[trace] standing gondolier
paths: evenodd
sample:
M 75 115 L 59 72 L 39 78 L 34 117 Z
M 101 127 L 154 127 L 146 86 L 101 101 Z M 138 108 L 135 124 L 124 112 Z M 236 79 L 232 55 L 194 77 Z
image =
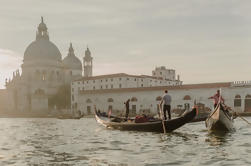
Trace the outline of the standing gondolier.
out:
M 169 121 L 171 118 L 171 111 L 170 113 L 171 109 L 171 100 L 172 100 L 170 95 L 168 94 L 168 90 L 165 90 L 165 94 L 164 94 L 160 103 L 160 105 L 161 107 L 163 102 L 164 103 L 163 107 L 163 111 L 165 120 L 167 119 L 166 114 L 166 110 L 168 113 Z
M 126 112 L 125 116 L 126 120 L 128 119 L 129 111 L 129 107 L 130 99 L 129 99 L 125 102 L 124 103 L 126 107 Z
M 214 99 L 214 107 L 215 109 L 217 105 L 220 101 L 220 103 L 224 103 L 224 100 L 220 93 L 220 90 L 217 90 L 217 93 L 213 96 L 212 96 L 207 99 Z

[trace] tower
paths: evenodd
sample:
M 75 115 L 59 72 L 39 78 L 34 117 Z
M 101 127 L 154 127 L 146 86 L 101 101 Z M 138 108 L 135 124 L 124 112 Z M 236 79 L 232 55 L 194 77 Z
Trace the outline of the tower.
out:
M 93 64 L 92 62 L 93 58 L 91 57 L 91 53 L 88 47 L 87 48 L 85 52 L 85 57 L 83 59 L 84 69 L 83 67 L 84 71 L 84 77 L 90 77 L 92 76 L 92 72 Z

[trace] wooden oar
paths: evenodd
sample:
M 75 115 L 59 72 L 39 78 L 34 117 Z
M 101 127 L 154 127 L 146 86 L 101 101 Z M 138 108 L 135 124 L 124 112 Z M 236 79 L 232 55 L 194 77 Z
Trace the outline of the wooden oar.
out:
M 160 114 L 162 122 L 162 126 L 163 128 L 164 134 L 166 134 L 166 130 L 163 117 L 163 111 L 161 105 L 162 104 L 157 105 L 159 106 Z
M 232 113 L 234 113 L 244 121 L 248 124 L 251 125 L 251 123 L 243 117 L 238 113 L 234 111 L 231 107 L 227 107 L 227 109 L 232 111 Z
M 251 123 L 239 114 L 236 112 L 235 112 L 238 117 L 239 117 L 248 124 L 251 125 Z

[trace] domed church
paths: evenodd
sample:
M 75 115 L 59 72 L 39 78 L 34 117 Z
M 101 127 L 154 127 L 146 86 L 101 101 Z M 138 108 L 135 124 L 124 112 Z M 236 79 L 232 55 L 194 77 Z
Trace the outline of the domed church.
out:
M 29 112 L 44 113 L 48 113 L 50 100 L 56 94 L 60 93 L 63 87 L 69 86 L 72 80 L 78 79 L 82 77 L 82 63 L 79 58 L 75 57 L 74 49 L 72 43 L 70 43 L 68 54 L 63 60 L 62 55 L 60 51 L 54 43 L 50 39 L 47 26 L 44 22 L 43 17 L 41 17 L 41 22 L 38 26 L 35 39 L 26 49 L 24 53 L 23 63 L 21 67 L 22 72 L 17 71 L 13 72 L 13 78 L 8 80 L 6 78 L 6 88 L 8 92 L 8 98 L 13 101 L 11 110 L 19 112 Z M 89 48 L 87 48 L 88 56 L 90 56 Z M 90 69 L 92 73 L 92 65 Z

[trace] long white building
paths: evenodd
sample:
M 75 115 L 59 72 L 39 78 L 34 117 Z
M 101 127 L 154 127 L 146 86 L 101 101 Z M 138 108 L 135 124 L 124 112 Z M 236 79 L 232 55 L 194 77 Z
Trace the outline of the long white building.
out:
M 148 78 L 143 78 L 143 86 L 141 86 L 141 76 L 132 76 L 125 74 L 115 74 L 113 75 L 109 75 L 86 78 L 72 82 L 72 110 L 80 111 L 85 114 L 94 114 L 94 105 L 102 111 L 106 111 L 110 109 L 117 113 L 121 113 L 125 110 L 124 103 L 127 99 L 131 98 L 130 108 L 132 113 L 149 113 L 153 114 L 157 113 L 158 105 L 165 90 L 167 89 L 172 97 L 172 101 L 171 105 L 172 109 L 190 109 L 194 104 L 194 102 L 199 103 L 211 109 L 213 106 L 213 101 L 207 98 L 215 94 L 218 89 L 221 89 L 223 98 L 224 98 L 227 105 L 240 112 L 251 112 L 251 82 L 234 82 L 212 83 L 200 84 L 178 85 L 155 85 L 150 86 Z M 106 83 L 108 86 L 106 89 Z M 131 82 L 135 81 L 135 83 Z

